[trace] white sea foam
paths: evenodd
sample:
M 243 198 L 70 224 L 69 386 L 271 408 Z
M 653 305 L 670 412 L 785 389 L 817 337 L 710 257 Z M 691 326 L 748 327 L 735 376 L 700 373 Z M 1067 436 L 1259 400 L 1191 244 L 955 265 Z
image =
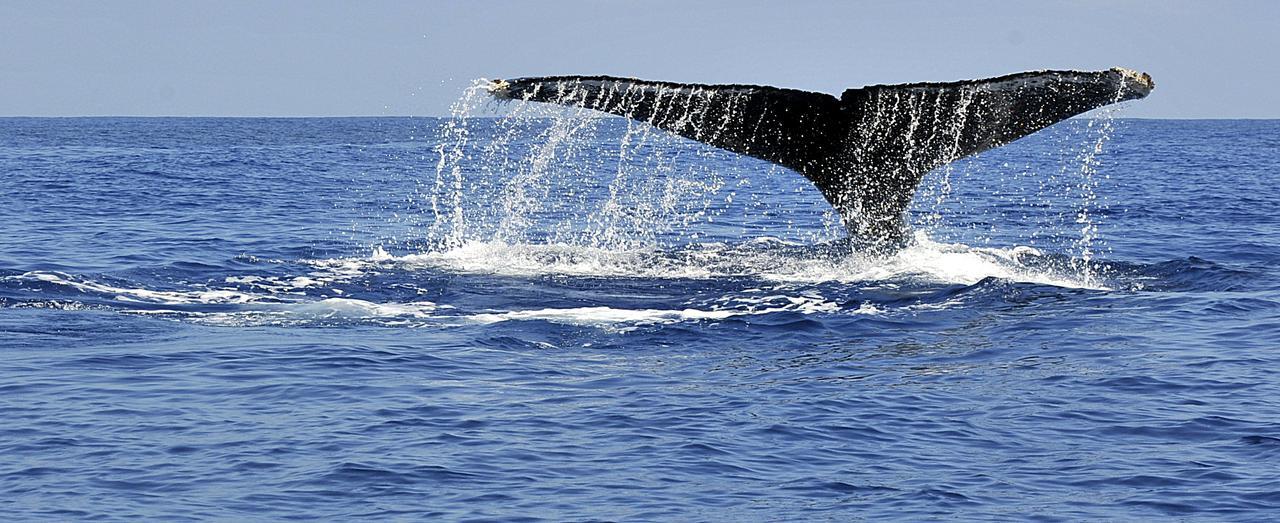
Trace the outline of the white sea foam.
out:
M 194 312 L 178 313 L 200 323 L 224 326 L 290 326 L 323 325 L 331 323 L 364 323 L 382 326 L 424 326 L 433 317 L 433 313 L 441 307 L 431 302 L 395 303 L 377 303 L 363 300 L 343 298 L 328 298 L 320 300 L 303 302 L 249 305 L 235 311 L 217 312 Z
M 920 232 L 912 245 L 888 257 L 852 259 L 839 264 L 834 270 L 843 272 L 833 279 L 841 282 L 898 280 L 905 279 L 921 282 L 971 285 L 989 277 L 1016 282 L 1044 284 L 1067 288 L 1101 288 L 1083 275 L 1073 274 L 1066 270 L 1057 270 L 1027 265 L 1023 260 L 1043 256 L 1036 249 L 1021 246 L 1009 248 L 977 248 L 964 245 L 935 242 Z M 810 275 L 818 279 L 828 274 L 820 273 Z
M 345 298 L 328 298 L 316 301 L 271 305 L 265 307 L 267 311 L 276 310 L 299 315 L 326 318 L 373 318 L 377 317 L 390 318 L 400 317 L 423 318 L 431 317 L 433 312 L 439 308 L 435 303 L 425 301 L 409 303 L 376 303 L 364 300 Z
M 115 286 L 51 272 L 30 272 L 5 279 L 46 282 L 110 298 L 119 302 L 113 308 L 127 313 L 178 317 L 200 323 L 225 326 L 287 325 L 322 325 L 334 322 L 356 322 L 387 326 L 440 327 L 513 321 L 546 321 L 554 323 L 597 327 L 615 331 L 625 331 L 646 325 L 696 321 L 716 321 L 738 316 L 760 315 L 778 312 L 815 313 L 840 313 L 840 305 L 813 293 L 799 295 L 767 294 L 757 288 L 741 296 L 727 296 L 699 308 L 662 309 L 648 308 L 634 309 L 601 306 L 495 311 L 466 314 L 454 311 L 452 306 L 427 301 L 382 303 L 343 297 L 309 299 L 287 292 L 272 294 L 256 294 L 224 289 L 206 289 L 186 291 L 163 291 Z M 294 281 L 300 278 L 228 277 L 230 283 L 276 288 L 279 281 Z M 868 304 L 848 313 L 873 314 L 881 311 Z M 342 266 L 355 273 L 354 262 L 348 260 Z M 219 306 L 213 310 L 200 305 Z M 147 307 L 129 306 L 146 303 Z
M 685 309 L 681 310 L 647 309 L 622 309 L 607 307 L 582 307 L 578 308 L 552 308 L 479 314 L 468 316 L 471 320 L 483 323 L 520 320 L 543 320 L 558 323 L 578 325 L 601 326 L 626 323 L 637 325 L 695 320 L 721 320 L 743 313 L 738 311 Z
M 79 279 L 53 272 L 34 271 L 7 278 L 17 280 L 40 281 L 69 287 L 83 292 L 115 296 L 116 300 L 162 304 L 240 304 L 269 299 L 272 297 L 244 293 L 228 289 L 203 289 L 187 291 L 159 291 L 142 288 L 118 287 L 88 280 Z
M 921 233 L 911 245 L 889 256 L 836 253 L 767 237 L 742 244 L 707 243 L 666 250 L 654 248 L 618 250 L 562 244 L 508 244 L 500 242 L 470 242 L 445 251 L 394 255 L 376 247 L 369 256 L 302 261 L 313 269 L 302 275 L 262 276 L 253 275 L 225 277 L 226 288 L 197 283 L 183 290 L 159 290 L 103 283 L 53 272 L 36 271 L 6 278 L 62 285 L 86 293 L 101 295 L 118 302 L 111 307 L 127 312 L 176 316 L 217 325 L 299 325 L 353 322 L 402 326 L 442 326 L 515 321 L 542 321 L 626 331 L 644 325 L 723 320 L 734 317 L 786 312 L 805 314 L 882 314 L 886 311 L 866 302 L 851 310 L 821 296 L 812 285 L 830 282 L 859 283 L 877 287 L 926 284 L 969 285 L 990 277 L 1071 288 L 1093 287 L 1088 279 L 1064 270 L 1045 269 L 1044 255 L 1029 247 L 981 248 L 936 242 Z M 333 287 L 343 283 L 375 281 L 388 273 L 419 271 L 527 277 L 550 276 L 703 280 L 721 278 L 756 278 L 761 284 L 723 296 L 671 308 L 577 307 L 467 312 L 429 301 L 381 302 L 358 299 Z M 417 294 L 429 293 L 431 289 L 418 289 Z
M 258 294 L 229 289 L 202 289 L 183 291 L 160 291 L 141 288 L 120 287 L 52 272 L 35 271 L 5 278 L 9 280 L 36 281 L 65 286 L 86 293 L 102 295 L 121 302 L 118 308 L 124 312 L 154 315 L 179 315 L 207 323 L 240 325 L 259 324 L 302 323 L 319 320 L 415 319 L 429 318 L 441 306 L 429 301 L 406 303 L 379 303 L 349 298 L 305 299 L 295 289 L 318 285 L 311 277 L 269 278 L 250 276 L 226 278 L 228 282 L 256 286 L 274 290 L 269 294 Z M 199 305 L 218 306 L 236 306 L 230 311 L 208 311 L 199 309 Z M 152 305 L 146 308 L 129 308 L 129 303 Z M 176 309 L 154 307 L 158 306 L 184 306 Z M 292 287 L 278 282 L 283 280 L 292 283 Z
M 566 244 L 510 244 L 502 242 L 468 242 L 448 250 L 394 256 L 379 248 L 370 257 L 308 261 L 331 279 L 378 270 L 440 270 L 449 272 L 524 277 L 548 275 L 590 277 L 701 279 L 732 277 L 754 277 L 777 283 L 868 282 L 902 281 L 970 285 L 988 278 L 1072 288 L 1106 289 L 1097 279 L 1076 272 L 1070 267 L 1052 268 L 1024 263 L 1044 256 L 1031 247 L 987 248 L 937 242 L 919 232 L 911 245 L 890 255 L 834 254 L 768 237 L 738 245 L 719 243 L 694 244 L 678 250 L 644 249 L 618 250 Z
M 753 298 L 736 298 L 728 300 L 736 302 L 737 307 L 701 309 L 692 308 L 678 309 L 632 309 L 605 307 L 549 308 L 468 315 L 469 320 L 485 323 L 538 320 L 564 324 L 599 327 L 617 331 L 628 331 L 644 325 L 665 324 L 693 321 L 723 320 L 738 316 L 761 315 L 780 312 L 794 312 L 804 314 L 840 312 L 840 306 L 819 296 L 790 296 L 775 295 Z M 881 312 L 873 306 L 867 304 L 849 313 L 857 314 L 875 314 Z

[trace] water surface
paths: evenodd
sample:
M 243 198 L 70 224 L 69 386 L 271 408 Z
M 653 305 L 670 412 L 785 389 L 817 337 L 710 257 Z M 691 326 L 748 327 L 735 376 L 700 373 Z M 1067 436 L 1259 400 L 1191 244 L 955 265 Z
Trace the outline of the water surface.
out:
M 0 452 L 0 510 L 13 520 L 137 519 L 688 520 L 1155 519 L 1266 520 L 1280 510 L 1280 355 L 1280 220 L 1275 215 L 1280 121 L 1073 120 L 931 175 L 916 197 L 914 245 L 889 257 L 853 251 L 818 193 L 795 173 L 612 120 L 562 117 L 526 119 L 0 119 Z

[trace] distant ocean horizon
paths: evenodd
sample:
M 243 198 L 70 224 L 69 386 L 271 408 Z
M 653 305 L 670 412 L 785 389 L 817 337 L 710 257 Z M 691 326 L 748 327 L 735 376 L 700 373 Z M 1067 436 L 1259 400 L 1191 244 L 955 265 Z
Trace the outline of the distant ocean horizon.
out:
M 129 119 L 179 119 L 186 118 L 209 119 L 262 119 L 266 120 L 279 119 L 374 119 L 378 118 L 395 119 L 406 118 L 447 119 L 452 117 L 447 114 L 355 115 L 121 115 L 113 114 L 111 115 L 0 115 L 0 119 L 91 119 L 106 118 Z M 1208 117 L 1186 118 L 1113 116 L 1112 119 L 1121 121 L 1128 120 L 1184 121 L 1279 121 L 1280 117 Z M 467 118 L 484 119 L 504 119 L 506 115 L 499 113 L 491 115 L 472 115 Z M 1069 118 L 1074 121 L 1096 119 L 1097 115 L 1086 114 Z M 613 119 L 620 119 L 621 117 L 610 115 L 586 116 L 586 118 Z
M 0 463 L 0 511 L 9 520 L 397 519 L 462 521 L 671 520 L 1270 520 L 1280 509 L 1280 353 L 1280 183 L 1280 119 L 1152 119 L 1090 114 L 930 173 L 913 199 L 911 243 L 891 255 L 859 252 L 814 187 L 792 171 L 609 118 L 585 119 L 553 112 L 526 119 L 401 116 L 241 117 L 144 116 L 0 117 Z

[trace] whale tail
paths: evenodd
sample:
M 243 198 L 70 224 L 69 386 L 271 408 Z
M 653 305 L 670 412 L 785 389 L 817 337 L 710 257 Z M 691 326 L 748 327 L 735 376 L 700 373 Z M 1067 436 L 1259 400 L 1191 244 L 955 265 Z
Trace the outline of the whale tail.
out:
M 765 86 L 687 84 L 602 76 L 548 76 L 493 81 L 488 88 L 494 97 L 581 107 L 638 120 L 670 132 L 726 150 L 769 161 L 797 171 L 813 182 L 838 213 L 852 237 L 875 244 L 897 244 L 906 237 L 904 214 L 922 177 L 936 167 L 1013 141 L 1062 120 L 1108 104 L 1145 97 L 1155 87 L 1149 75 L 1121 68 L 1099 71 L 1033 71 L 979 80 L 870 86 L 846 90 L 839 99 L 829 94 Z

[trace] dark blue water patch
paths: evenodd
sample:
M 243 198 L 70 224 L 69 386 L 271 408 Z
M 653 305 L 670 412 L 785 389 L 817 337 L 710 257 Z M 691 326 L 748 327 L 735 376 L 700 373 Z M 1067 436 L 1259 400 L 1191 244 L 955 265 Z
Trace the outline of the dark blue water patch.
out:
M 1239 268 L 1228 267 L 1214 262 L 1193 256 L 1185 259 L 1172 260 L 1148 266 L 1127 267 L 1119 268 L 1118 272 L 1127 272 L 1136 276 L 1152 279 L 1149 285 L 1143 286 L 1152 290 L 1178 290 L 1227 291 L 1246 290 L 1255 287 L 1256 280 L 1263 278 L 1265 273 Z

